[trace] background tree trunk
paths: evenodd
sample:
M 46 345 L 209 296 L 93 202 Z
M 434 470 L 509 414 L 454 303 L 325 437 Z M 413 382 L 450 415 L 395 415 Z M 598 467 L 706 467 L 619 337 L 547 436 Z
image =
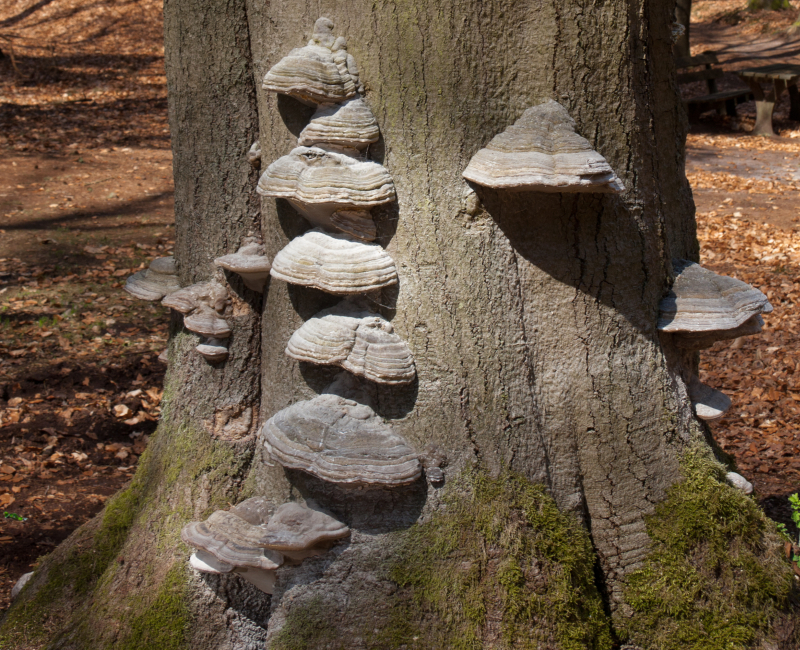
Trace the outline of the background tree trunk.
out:
M 683 34 L 678 38 L 675 44 L 675 51 L 678 56 L 687 57 L 691 56 L 690 45 L 691 0 L 676 0 L 675 9 L 675 22 L 683 26 L 685 30 Z
M 234 284 L 233 335 L 229 362 L 215 370 L 191 353 L 197 338 L 174 324 L 163 421 L 129 489 L 51 556 L 11 615 L 22 621 L 41 614 L 43 603 L 61 602 L 46 613 L 53 648 L 181 648 L 186 636 L 192 649 L 261 648 L 268 637 L 276 648 L 294 602 L 325 601 L 355 615 L 331 622 L 348 647 L 365 647 L 364 626 L 378 628 L 395 589 L 382 566 L 403 530 L 442 511 L 443 496 L 422 481 L 400 490 L 340 490 L 268 461 L 252 433 L 279 409 L 317 394 L 333 379 L 334 370 L 301 366 L 283 353 L 287 340 L 306 319 L 338 301 L 321 292 L 271 281 L 262 299 L 213 268 L 212 258 L 236 250 L 246 234 L 261 234 L 270 257 L 310 226 L 283 201 L 258 200 L 246 152 L 258 134 L 264 166 L 292 150 L 310 109 L 260 89 L 262 76 L 291 49 L 306 44 L 317 17 L 330 17 L 360 66 L 366 100 L 379 122 L 383 139 L 369 152 L 391 172 L 398 202 L 375 212 L 381 243 L 397 262 L 400 284 L 375 302 L 414 353 L 418 380 L 409 387 L 376 389 L 377 410 L 418 450 L 433 444 L 447 454 L 446 487 L 472 466 L 496 476 L 506 469 L 546 488 L 561 511 L 577 517 L 589 534 L 597 566 L 597 584 L 608 612 L 624 617 L 623 579 L 641 564 L 650 547 L 644 520 L 679 476 L 679 457 L 692 440 L 702 439 L 671 352 L 661 348 L 655 327 L 657 307 L 671 276 L 670 258 L 698 258 L 691 194 L 683 170 L 685 120 L 675 81 L 670 32 L 673 4 L 659 0 L 558 1 L 456 0 L 301 2 L 167 0 L 165 28 L 176 190 L 177 254 L 184 283 L 215 278 Z M 256 493 L 279 503 L 313 497 L 353 528 L 352 539 L 328 557 L 282 572 L 272 599 L 234 577 L 199 577 L 186 568 L 187 549 L 177 537 L 182 525 Z M 474 188 L 480 201 L 477 211 L 461 173 L 472 155 L 531 106 L 551 98 L 568 108 L 580 132 L 609 161 L 628 189 L 623 195 L 507 193 Z M 66 570 L 70 583 L 53 585 L 52 567 Z

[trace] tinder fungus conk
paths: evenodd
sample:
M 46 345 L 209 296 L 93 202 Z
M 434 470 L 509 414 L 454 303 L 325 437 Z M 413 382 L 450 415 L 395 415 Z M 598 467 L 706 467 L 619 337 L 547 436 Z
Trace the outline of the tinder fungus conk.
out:
M 216 265 L 241 276 L 244 283 L 251 290 L 262 293 L 266 284 L 271 266 L 269 258 L 264 255 L 263 244 L 251 243 L 243 246 L 235 253 L 216 258 L 214 261 Z
M 732 330 L 741 326 L 756 315 L 771 312 L 772 307 L 762 292 L 739 280 L 717 274 L 691 261 L 679 260 L 674 263 L 675 280 L 668 294 L 659 304 L 660 311 L 658 325 L 659 330 L 672 333 L 690 333 Z
M 337 365 L 357 375 L 382 384 L 405 384 L 413 381 L 415 374 L 413 358 L 407 344 L 394 332 L 391 324 L 379 315 L 359 307 L 346 300 L 333 307 L 322 311 L 306 322 L 292 336 L 287 344 L 286 355 L 298 360 L 323 365 Z
M 126 281 L 124 289 L 132 295 L 143 300 L 154 301 L 161 300 L 165 296 L 180 289 L 175 262 L 173 256 L 154 259 L 148 268 L 131 275 Z
M 269 70 L 263 81 L 262 87 L 267 90 L 291 96 L 308 105 L 342 102 L 353 97 L 364 88 L 360 86 L 358 69 L 353 57 L 347 53 L 345 39 L 333 37 L 333 22 L 326 18 L 321 18 L 316 21 L 313 35 L 307 46 L 294 49 Z
M 553 100 L 544 103 L 526 110 L 518 121 L 493 138 L 486 147 L 476 153 L 463 173 L 464 178 L 480 185 L 493 188 L 521 191 L 559 192 L 619 192 L 624 190 L 623 185 L 603 156 L 594 150 L 588 141 L 575 132 L 575 123 L 564 107 Z
M 284 467 L 303 470 L 323 480 L 343 484 L 385 486 L 389 487 L 409 484 L 421 476 L 421 466 L 415 451 L 368 406 L 334 394 L 323 394 L 311 400 L 300 402 L 280 411 L 266 422 L 262 431 L 262 439 L 270 455 Z
M 270 273 L 272 277 L 292 284 L 315 287 L 332 294 L 358 294 L 398 283 L 395 264 L 387 252 L 378 245 L 361 242 L 343 234 L 334 234 L 315 228 L 294 239 L 275 256 Z
M 345 154 L 325 150 L 318 147 L 297 147 L 288 154 L 273 162 L 261 176 L 257 189 L 261 195 L 287 199 L 300 214 L 313 223 L 333 229 L 339 228 L 331 220 L 331 216 L 338 211 L 366 209 L 394 201 L 396 197 L 392 178 L 383 166 L 374 162 L 354 158 Z
M 318 107 L 310 122 L 299 135 L 298 144 L 306 147 L 321 146 L 328 148 L 338 148 L 346 152 L 362 150 L 379 139 L 380 131 L 372 112 L 361 98 L 356 97 L 341 104 L 324 104 Z

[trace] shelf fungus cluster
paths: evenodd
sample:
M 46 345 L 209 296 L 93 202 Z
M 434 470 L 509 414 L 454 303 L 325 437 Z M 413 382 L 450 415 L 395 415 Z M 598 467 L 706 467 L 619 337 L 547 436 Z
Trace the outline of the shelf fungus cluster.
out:
M 473 156 L 463 174 L 467 180 L 486 187 L 518 191 L 615 193 L 623 191 L 624 187 L 604 157 L 594 150 L 588 141 L 575 132 L 575 123 L 565 108 L 556 102 L 551 100 L 526 110 L 518 121 L 496 136 Z
M 273 593 L 277 568 L 286 565 L 299 564 L 304 559 L 327 552 L 335 542 L 350 535 L 349 528 L 321 509 L 293 502 L 280 505 L 270 517 L 270 503 L 262 497 L 253 497 L 226 511 L 215 511 L 206 521 L 189 523 L 182 530 L 181 537 L 186 544 L 196 549 L 190 559 L 191 566 L 201 572 L 215 574 L 236 573 L 266 593 Z
M 772 312 L 772 306 L 762 292 L 739 280 L 717 274 L 696 263 L 678 259 L 674 264 L 675 280 L 671 289 L 659 306 L 658 330 L 671 335 L 676 346 L 689 351 L 695 351 L 709 347 L 715 342 L 759 333 L 763 324 L 761 314 Z M 687 381 L 688 392 L 698 418 L 712 420 L 722 417 L 731 405 L 730 399 L 719 391 L 702 383 L 692 372 Z
M 296 149 L 267 166 L 257 185 L 260 195 L 287 200 L 314 228 L 293 240 L 274 257 L 270 272 L 273 278 L 303 287 L 312 287 L 347 299 L 313 316 L 291 337 L 286 349 L 287 356 L 305 363 L 338 366 L 360 378 L 385 386 L 411 384 L 417 375 L 410 349 L 385 318 L 368 310 L 358 297 L 399 282 L 393 258 L 375 240 L 378 234 L 371 212 L 372 208 L 396 201 L 395 187 L 387 169 L 366 157 L 369 146 L 381 138 L 377 121 L 361 95 L 363 90 L 354 58 L 347 52 L 345 39 L 334 35 L 332 21 L 320 17 L 308 46 L 293 50 L 266 74 L 262 87 L 318 107 L 307 126 L 301 131 Z M 302 470 L 326 481 L 343 484 L 393 487 L 413 482 L 422 475 L 418 454 L 376 414 L 362 393 L 352 387 L 352 382 L 337 380 L 323 395 L 293 405 L 275 414 L 262 428 L 261 439 L 272 457 L 285 467 Z
M 225 340 L 231 335 L 231 329 L 224 316 L 229 300 L 227 289 L 219 283 L 213 281 L 191 285 L 163 297 L 162 304 L 179 312 L 184 315 L 184 327 L 206 339 L 196 347 L 197 352 L 210 362 L 221 362 L 227 358 L 228 352 Z

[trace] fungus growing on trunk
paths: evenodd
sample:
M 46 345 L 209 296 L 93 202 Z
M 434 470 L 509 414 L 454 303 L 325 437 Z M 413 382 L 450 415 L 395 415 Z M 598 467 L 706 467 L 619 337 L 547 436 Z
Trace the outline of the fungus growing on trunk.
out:
M 340 104 L 326 104 L 320 105 L 309 123 L 299 135 L 298 144 L 306 147 L 321 146 L 327 149 L 335 148 L 352 155 L 378 141 L 380 136 L 380 131 L 373 113 L 359 96 Z
M 398 280 L 394 262 L 387 252 L 378 245 L 362 242 L 343 234 L 332 234 L 316 228 L 294 239 L 275 256 L 270 273 L 274 278 L 297 285 L 314 287 L 333 294 L 357 294 L 396 284 Z
M 263 196 L 287 199 L 300 214 L 311 222 L 335 230 L 339 227 L 330 219 L 334 212 L 351 209 L 366 209 L 394 201 L 396 197 L 392 178 L 383 166 L 375 162 L 357 159 L 344 154 L 325 150 L 318 147 L 298 147 L 269 165 L 259 180 L 257 190 Z
M 594 150 L 588 141 L 575 132 L 575 122 L 564 107 L 551 99 L 525 111 L 519 120 L 495 137 L 473 156 L 462 175 L 468 180 L 486 187 L 519 191 L 560 192 L 621 192 L 625 188 L 603 156 Z
M 198 344 L 196 347 L 198 353 L 211 363 L 217 363 L 227 360 L 229 353 L 227 346 L 221 340 L 214 338 L 210 338 L 203 343 Z
M 703 383 L 694 375 L 690 380 L 688 386 L 688 393 L 693 406 L 698 417 L 707 421 L 712 421 L 723 417 L 732 404 L 730 398 L 723 393 Z
M 737 279 L 719 275 L 694 262 L 677 259 L 673 264 L 675 273 L 675 280 L 667 296 L 660 301 L 659 308 L 658 330 L 671 333 L 705 333 L 734 330 L 758 314 L 771 312 L 772 308 L 766 296 L 759 290 Z
M 347 53 L 345 39 L 335 38 L 332 32 L 334 25 L 328 18 L 321 18 L 316 21 L 313 35 L 307 46 L 294 49 L 267 72 L 263 81 L 262 87 L 267 90 L 291 96 L 306 104 L 338 103 L 355 96 L 357 92 L 363 90 L 359 81 L 358 69 L 352 56 Z
M 275 580 L 275 571 L 288 559 L 295 564 L 306 558 L 326 552 L 334 542 L 350 535 L 350 529 L 324 511 L 296 503 L 288 503 L 278 507 L 273 517 L 269 517 L 270 504 L 264 497 L 253 497 L 226 511 L 216 511 L 204 522 L 193 522 L 186 525 L 181 532 L 182 541 L 197 549 L 190 559 L 191 566 L 201 572 L 217 574 L 235 572 L 267 593 L 272 593 Z
M 245 285 L 252 290 L 262 294 L 266 284 L 271 266 L 269 258 L 264 255 L 263 245 L 256 243 L 248 243 L 241 247 L 236 253 L 225 255 L 214 260 L 216 265 L 241 276 Z
M 368 405 L 335 394 L 327 393 L 310 400 L 299 402 L 280 411 L 267 421 L 261 431 L 261 439 L 270 455 L 286 468 L 300 469 L 323 480 L 343 484 L 391 487 L 410 484 L 421 476 L 421 466 L 416 453 L 399 434 L 395 433 Z
M 259 141 L 255 141 L 251 146 L 248 152 L 247 157 L 249 164 L 256 170 L 260 169 L 261 165 L 261 159 L 262 153 L 260 143 Z
M 323 365 L 330 364 L 337 365 L 357 375 L 382 384 L 405 384 L 413 381 L 415 374 L 413 357 L 406 343 L 394 332 L 391 324 L 380 316 L 348 301 L 344 301 L 333 307 L 322 311 L 304 323 L 291 337 L 285 351 L 287 355 L 300 361 Z
M 144 300 L 153 301 L 162 300 L 164 296 L 180 289 L 176 264 L 173 256 L 153 259 L 148 268 L 137 272 L 127 278 L 124 288 L 127 292 L 136 297 Z

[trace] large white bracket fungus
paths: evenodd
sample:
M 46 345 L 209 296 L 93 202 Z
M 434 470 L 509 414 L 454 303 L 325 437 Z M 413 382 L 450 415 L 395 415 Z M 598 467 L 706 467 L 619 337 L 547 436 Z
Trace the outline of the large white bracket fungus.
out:
M 270 273 L 274 278 L 297 285 L 314 287 L 333 294 L 359 294 L 395 284 L 398 280 L 394 262 L 387 252 L 377 244 L 364 243 L 343 234 L 325 232 L 318 227 L 294 239 L 275 256 Z
M 624 191 L 623 185 L 603 156 L 593 150 L 589 142 L 575 132 L 575 123 L 565 108 L 556 102 L 550 100 L 526 110 L 518 121 L 496 136 L 473 156 L 463 174 L 464 178 L 480 185 L 493 188 L 521 191 L 558 192 L 590 192 L 603 193 Z
M 263 89 L 291 96 L 306 104 L 312 105 L 328 103 L 339 103 L 355 96 L 357 92 L 364 92 L 359 80 L 359 72 L 354 58 L 347 52 L 346 39 L 333 37 L 333 22 L 326 18 L 321 18 L 316 21 L 313 35 L 307 46 L 294 49 L 267 72 L 262 85 Z
M 393 487 L 412 483 L 421 476 L 421 466 L 417 454 L 406 441 L 378 416 L 369 405 L 332 393 L 325 393 L 310 400 L 299 402 L 280 411 L 266 422 L 261 431 L 262 440 L 269 454 L 284 467 L 302 470 L 323 480 L 340 484 Z M 335 383 L 327 390 L 334 390 Z

